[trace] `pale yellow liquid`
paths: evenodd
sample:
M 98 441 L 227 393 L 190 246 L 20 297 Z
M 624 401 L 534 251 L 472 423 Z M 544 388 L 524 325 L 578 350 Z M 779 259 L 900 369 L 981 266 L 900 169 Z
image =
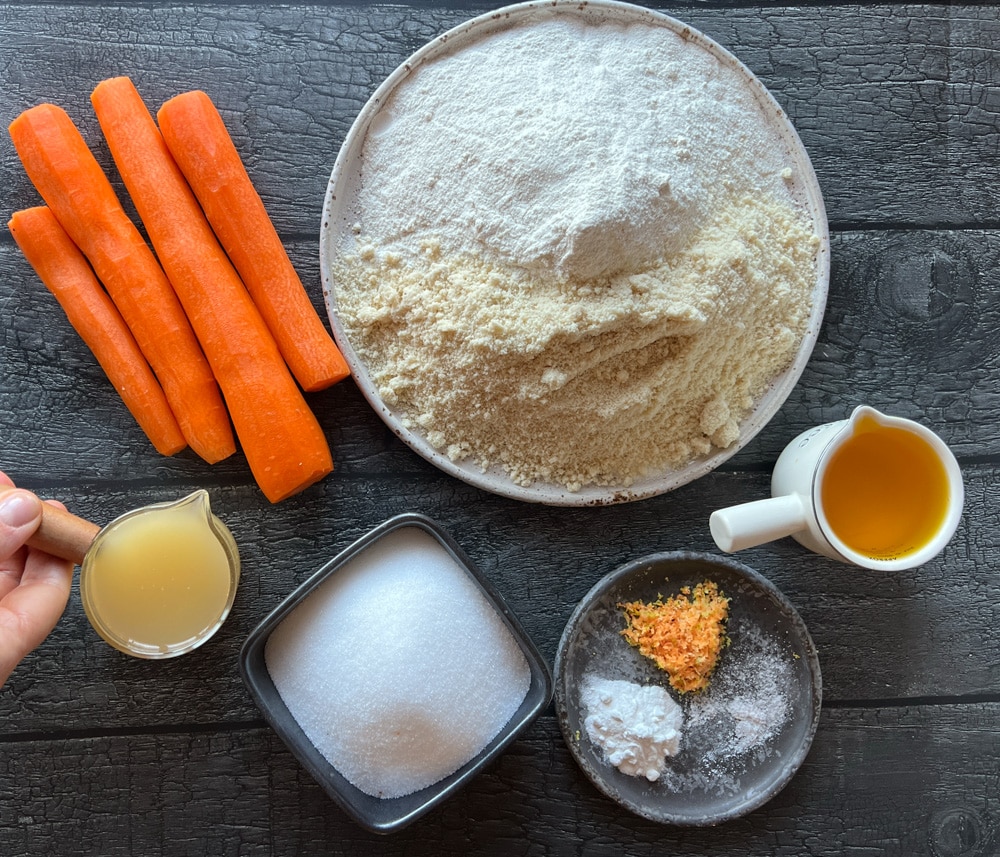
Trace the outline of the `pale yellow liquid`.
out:
M 124 643 L 167 651 L 193 642 L 216 627 L 226 611 L 232 584 L 229 556 L 207 520 L 204 508 L 195 503 L 182 506 L 147 510 L 114 523 L 102 533 L 86 573 L 91 608 L 105 629 Z

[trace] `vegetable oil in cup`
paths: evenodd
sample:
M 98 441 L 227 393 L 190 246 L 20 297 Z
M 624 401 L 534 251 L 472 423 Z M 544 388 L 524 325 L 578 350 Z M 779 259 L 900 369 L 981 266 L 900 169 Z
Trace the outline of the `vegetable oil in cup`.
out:
M 228 529 L 210 510 L 207 492 L 200 490 L 179 501 L 146 506 L 119 517 L 100 532 L 82 560 L 80 584 L 83 607 L 92 626 L 107 643 L 128 655 L 149 659 L 164 659 L 187 653 L 207 641 L 223 623 L 232 608 L 239 578 L 240 562 L 236 543 Z
M 949 477 L 940 455 L 927 440 L 911 431 L 881 423 L 869 416 L 860 420 L 852 436 L 834 451 L 825 466 L 820 486 L 821 508 L 832 534 L 853 552 L 878 560 L 887 560 L 906 556 L 923 548 L 935 538 L 945 525 L 950 500 Z
M 784 448 L 771 475 L 771 497 L 714 511 L 710 518 L 710 529 L 718 547 L 727 552 L 743 550 L 787 535 L 819 554 L 868 569 L 891 571 L 917 567 L 937 556 L 952 538 L 960 522 L 964 501 L 964 485 L 957 460 L 944 441 L 931 430 L 911 420 L 886 415 L 869 406 L 860 405 L 847 420 L 828 423 L 803 432 Z

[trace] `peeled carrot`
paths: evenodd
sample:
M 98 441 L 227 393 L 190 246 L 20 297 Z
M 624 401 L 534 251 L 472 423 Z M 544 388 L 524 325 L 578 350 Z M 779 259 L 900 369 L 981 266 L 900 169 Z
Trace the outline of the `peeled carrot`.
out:
M 157 380 L 123 318 L 97 279 L 86 259 L 47 207 L 39 206 L 15 212 L 8 223 L 8 228 L 27 260 L 64 310 L 71 324 L 91 351 L 137 422 L 158 452 L 168 457 L 186 447 L 187 443 Z
M 324 389 L 348 376 L 349 368 L 314 308 L 252 182 L 221 117 L 207 93 L 193 90 L 168 100 L 157 113 L 160 131 L 173 157 L 191 187 L 215 233 L 246 286 L 298 382 L 307 392 Z
M 153 119 L 130 78 L 122 77 L 101 81 L 90 96 L 116 164 L 164 268 L 200 340 L 221 387 L 251 471 L 266 497 L 273 503 L 293 495 L 332 471 L 333 465 L 328 443 L 243 283 L 216 238 L 195 197 L 170 154 Z
M 41 104 L 20 114 L 9 126 L 11 138 L 29 177 L 70 238 L 86 256 L 126 322 L 155 374 L 189 445 L 208 462 L 217 462 L 236 451 L 231 426 L 216 380 L 172 287 L 149 247 L 120 204 L 112 186 L 67 113 L 53 104 Z

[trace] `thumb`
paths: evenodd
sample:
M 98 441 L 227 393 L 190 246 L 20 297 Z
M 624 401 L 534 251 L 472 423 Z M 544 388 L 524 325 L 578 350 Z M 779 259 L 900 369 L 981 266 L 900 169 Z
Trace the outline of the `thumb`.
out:
M 40 499 L 30 492 L 16 489 L 0 494 L 0 560 L 8 557 L 21 547 L 36 531 L 41 520 L 42 508 Z

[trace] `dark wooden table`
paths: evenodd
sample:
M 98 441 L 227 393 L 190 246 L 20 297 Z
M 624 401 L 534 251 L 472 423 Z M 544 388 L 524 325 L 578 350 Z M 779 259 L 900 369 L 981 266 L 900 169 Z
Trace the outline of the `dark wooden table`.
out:
M 19 667 L 0 694 L 0 855 L 25 855 L 621 854 L 868 855 L 990 856 L 1000 852 L 1000 649 L 997 564 L 1000 426 L 1000 75 L 999 5 L 819 3 L 796 6 L 699 3 L 657 6 L 704 31 L 744 60 L 786 108 L 814 161 L 832 224 L 832 274 L 826 320 L 810 364 L 782 410 L 750 445 L 713 474 L 656 499 L 607 508 L 564 509 L 515 502 L 481 492 L 439 472 L 395 440 L 349 381 L 310 397 L 335 450 L 337 472 L 295 499 L 271 507 L 256 488 L 240 455 L 211 468 L 187 452 L 168 460 L 153 453 L 65 318 L 4 233 L 0 241 L 0 470 L 98 523 L 140 505 L 205 487 L 243 549 L 243 578 L 233 613 L 216 638 L 192 655 L 161 663 L 128 659 L 101 642 L 85 620 L 77 589 L 56 632 Z M 914 572 L 876 575 L 818 558 L 788 539 L 740 555 L 782 589 L 802 614 L 819 649 L 824 681 L 823 715 L 811 753 L 790 785 L 770 803 L 742 819 L 714 828 L 681 830 L 645 822 L 604 798 L 579 771 L 564 745 L 551 707 L 482 778 L 417 824 L 389 838 L 369 834 L 352 823 L 305 773 L 262 719 L 240 681 L 236 655 L 247 634 L 298 582 L 368 529 L 401 510 L 425 512 L 448 528 L 502 591 L 550 663 L 571 608 L 597 579 L 624 561 L 661 549 L 715 550 L 706 524 L 711 509 L 765 495 L 772 463 L 785 443 L 808 426 L 843 417 L 859 402 L 925 422 L 951 443 L 965 471 L 968 506 L 959 533 L 941 557 Z M 381 5 L 134 4 L 111 1 L 0 4 L 0 119 L 4 127 L 23 109 L 45 99 L 66 107 L 110 168 L 89 103 L 89 91 L 102 78 L 128 73 L 152 106 L 185 89 L 206 88 L 220 105 L 297 266 L 321 308 L 317 241 L 324 190 L 340 145 L 357 112 L 380 81 L 412 51 L 442 31 L 492 7 L 462 0 Z M 4 133 L 0 142 L 3 214 L 38 202 Z

